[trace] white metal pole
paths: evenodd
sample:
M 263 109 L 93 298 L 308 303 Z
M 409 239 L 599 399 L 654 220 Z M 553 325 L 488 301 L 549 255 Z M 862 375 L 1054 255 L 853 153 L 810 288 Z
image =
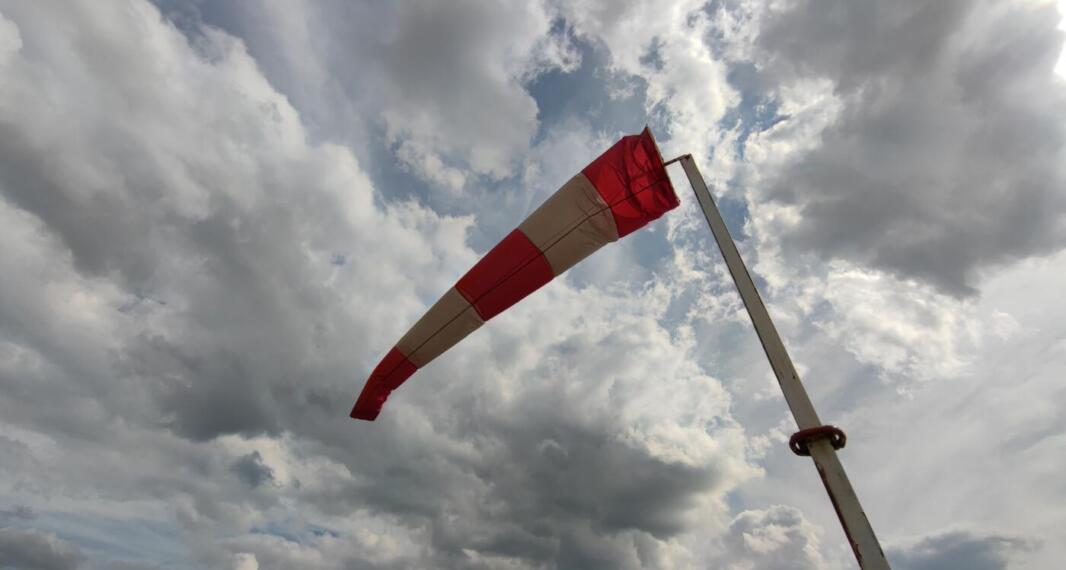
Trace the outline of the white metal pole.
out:
M 782 341 L 731 236 L 715 204 L 712 196 L 691 155 L 685 155 L 678 158 L 688 178 L 742 299 L 790 409 L 800 429 L 805 430 L 822 427 L 821 422 L 804 388 Z M 838 458 L 833 444 L 827 437 L 813 437 L 806 442 L 806 447 L 815 464 L 861 569 L 866 570 L 890 570 L 882 549 Z

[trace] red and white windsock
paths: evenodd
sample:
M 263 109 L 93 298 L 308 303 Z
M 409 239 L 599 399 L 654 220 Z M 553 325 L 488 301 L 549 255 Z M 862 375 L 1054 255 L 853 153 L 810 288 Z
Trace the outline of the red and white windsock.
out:
M 641 134 L 624 137 L 575 176 L 492 249 L 429 309 L 373 370 L 350 414 L 354 418 L 372 421 L 377 417 L 389 394 L 413 374 L 490 319 L 513 305 L 603 246 L 640 228 L 676 207 L 679 203 L 650 130 L 646 128 Z

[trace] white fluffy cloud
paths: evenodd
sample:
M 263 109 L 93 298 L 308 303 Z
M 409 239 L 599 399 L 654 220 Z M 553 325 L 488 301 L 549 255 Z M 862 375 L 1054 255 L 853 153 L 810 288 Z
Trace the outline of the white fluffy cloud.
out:
M 803 516 L 802 512 L 792 507 L 776 505 L 765 510 L 742 512 L 732 521 L 724 538 L 725 550 L 718 562 L 722 567 L 732 570 L 758 569 L 762 570 L 811 569 L 825 568 L 827 564 L 820 554 L 817 531 Z
M 32 530 L 22 530 L 11 528 L 0 528 L 0 566 L 30 570 L 72 570 L 78 567 L 83 558 L 75 548 L 59 539 L 55 535 Z
M 711 153 L 711 148 L 731 138 L 718 123 L 738 101 L 738 95 L 726 80 L 727 66 L 715 56 L 705 39 L 713 33 L 712 20 L 700 0 L 665 2 L 635 0 L 623 2 L 584 1 L 564 4 L 563 13 L 579 35 L 605 47 L 610 56 L 610 65 L 623 73 L 640 78 L 646 85 L 646 105 L 650 113 L 660 114 L 670 138 L 663 151 L 669 154 L 693 153 L 702 158 L 711 158 L 708 174 L 714 181 L 727 179 L 732 152 Z

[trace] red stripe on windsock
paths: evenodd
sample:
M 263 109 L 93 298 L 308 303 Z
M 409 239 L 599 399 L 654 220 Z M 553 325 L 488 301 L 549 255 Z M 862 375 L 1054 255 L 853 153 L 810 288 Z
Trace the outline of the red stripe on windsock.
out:
M 660 154 L 650 131 L 646 129 L 641 134 L 625 137 L 605 152 L 582 171 L 610 207 L 616 223 L 619 238 L 629 234 L 659 217 L 680 204 L 672 187 Z
M 371 374 L 350 414 L 352 418 L 372 421 L 377 417 L 390 393 L 410 377 L 418 369 L 398 349 L 393 348 L 382 360 Z
M 455 287 L 474 307 L 478 314 L 486 321 L 508 308 L 553 279 L 555 275 L 543 254 L 521 230 L 515 229 L 490 251 L 458 281 Z

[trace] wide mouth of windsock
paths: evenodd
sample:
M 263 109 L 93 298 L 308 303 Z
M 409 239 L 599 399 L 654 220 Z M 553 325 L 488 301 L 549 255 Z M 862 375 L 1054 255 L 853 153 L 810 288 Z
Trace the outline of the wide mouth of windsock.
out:
M 649 126 L 645 126 L 641 134 L 641 140 L 643 145 L 649 151 L 648 154 L 652 162 L 651 166 L 657 178 L 665 181 L 666 185 L 656 185 L 658 192 L 668 197 L 675 205 L 680 203 L 678 197 L 667 172 L 661 150 L 655 137 Z

